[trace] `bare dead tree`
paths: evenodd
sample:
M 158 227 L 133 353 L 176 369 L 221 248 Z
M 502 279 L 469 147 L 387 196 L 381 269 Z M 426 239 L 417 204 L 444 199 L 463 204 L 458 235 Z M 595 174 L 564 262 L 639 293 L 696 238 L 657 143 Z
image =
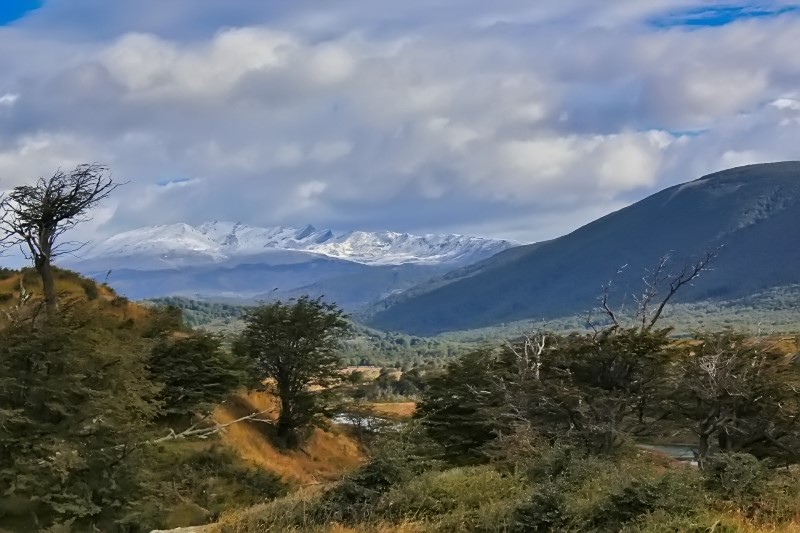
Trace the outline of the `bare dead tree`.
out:
M 624 303 L 618 312 L 612 309 L 610 302 L 610 294 L 613 283 L 613 278 L 603 285 L 601 296 L 599 297 L 600 305 L 588 311 L 585 317 L 582 317 L 584 321 L 594 332 L 593 338 L 603 335 L 607 335 L 614 331 L 623 327 L 620 317 L 624 312 Z M 601 329 L 593 320 L 593 312 L 598 310 L 601 315 L 605 315 L 611 322 L 610 326 Z M 619 276 L 627 266 L 627 263 L 618 269 L 615 275 Z
M 46 316 L 51 316 L 58 310 L 52 266 L 53 259 L 61 255 L 74 253 L 86 244 L 72 241 L 58 242 L 63 235 L 80 223 L 88 220 L 88 212 L 111 194 L 120 184 L 113 181 L 109 175 L 107 167 L 96 164 L 83 164 L 68 172 L 59 169 L 49 178 L 39 178 L 35 184 L 15 187 L 12 191 L 0 199 L 0 245 L 6 247 L 19 246 L 23 253 L 33 264 L 42 281 Z
M 649 330 L 656 324 L 668 303 L 679 290 L 700 276 L 718 256 L 719 248 L 706 251 L 700 259 L 693 263 L 686 263 L 679 273 L 671 275 L 664 275 L 663 273 L 669 260 L 669 255 L 662 259 L 654 273 L 651 283 L 647 287 L 644 297 L 640 299 L 641 328 L 643 332 Z M 661 300 L 654 312 L 650 313 L 650 303 L 659 295 L 661 287 L 666 284 L 667 293 Z
M 642 278 L 644 289 L 640 295 L 633 297 L 636 307 L 632 317 L 628 313 L 626 321 L 624 304 L 616 311 L 610 302 L 610 297 L 613 279 L 604 285 L 596 310 L 610 321 L 610 325 L 600 330 L 592 320 L 591 310 L 583 320 L 594 330 L 595 337 L 608 335 L 619 329 L 638 328 L 642 333 L 651 330 L 661 317 L 666 307 L 676 293 L 696 279 L 704 272 L 710 269 L 710 265 L 718 256 L 719 248 L 707 251 L 700 259 L 694 262 L 686 262 L 679 272 L 669 272 L 669 266 L 673 258 L 671 253 L 663 256 L 652 270 Z M 617 270 L 616 274 L 620 275 L 626 265 Z M 630 326 L 623 324 L 628 320 L 633 320 Z
M 543 363 L 542 359 L 542 355 L 547 345 L 548 336 L 544 330 L 538 330 L 533 333 L 524 335 L 521 343 L 517 344 L 506 342 L 507 347 L 515 357 L 517 369 L 517 374 L 526 379 L 532 372 L 532 378 L 540 382 L 540 370 Z

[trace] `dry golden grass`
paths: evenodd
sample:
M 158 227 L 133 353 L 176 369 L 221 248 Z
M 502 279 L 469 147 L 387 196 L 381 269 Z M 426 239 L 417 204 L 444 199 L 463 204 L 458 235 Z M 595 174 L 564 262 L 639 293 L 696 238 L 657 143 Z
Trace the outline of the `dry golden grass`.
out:
M 416 409 L 416 402 L 396 402 L 394 403 L 374 403 L 370 404 L 371 410 L 378 416 L 383 416 L 394 419 L 404 419 L 412 417 Z
M 727 514 L 720 517 L 717 523 L 718 525 L 715 530 L 722 531 L 727 531 L 724 526 L 735 526 L 737 532 L 744 533 L 800 533 L 800 523 L 796 522 L 787 524 L 773 525 L 754 524 L 746 518 L 737 514 Z
M 373 381 L 378 378 L 382 367 L 374 366 L 349 366 L 342 369 L 342 373 L 346 375 L 350 375 L 352 373 L 357 371 L 362 373 L 365 381 Z
M 84 300 L 84 305 L 91 309 L 100 311 L 106 316 L 124 321 L 131 320 L 135 323 L 142 323 L 148 319 L 151 313 L 146 307 L 119 297 L 114 291 L 97 283 L 97 296 L 94 300 L 86 301 L 86 292 L 80 281 L 81 278 L 61 271 L 55 271 L 55 288 L 61 306 L 80 300 Z M 0 281 L 0 294 L 10 295 L 0 305 L 0 311 L 8 310 L 19 304 L 20 294 L 20 281 L 24 279 L 24 289 L 30 296 L 26 303 L 26 308 L 31 309 L 42 302 L 41 283 L 37 275 L 29 272 L 27 276 L 17 273 Z M 0 327 L 8 321 L 4 313 L 0 313 Z
M 245 421 L 227 427 L 223 435 L 223 441 L 244 459 L 255 465 L 269 470 L 279 475 L 291 483 L 300 485 L 325 482 L 338 479 L 344 474 L 358 467 L 364 461 L 364 456 L 358 444 L 346 434 L 330 430 L 315 428 L 311 437 L 301 450 L 291 451 L 281 451 L 272 444 L 270 437 L 272 428 L 271 424 L 257 421 Z M 241 393 L 213 413 L 218 423 L 226 423 L 251 413 L 268 410 L 261 418 L 267 421 L 275 421 L 278 408 L 277 400 L 272 395 L 262 392 Z

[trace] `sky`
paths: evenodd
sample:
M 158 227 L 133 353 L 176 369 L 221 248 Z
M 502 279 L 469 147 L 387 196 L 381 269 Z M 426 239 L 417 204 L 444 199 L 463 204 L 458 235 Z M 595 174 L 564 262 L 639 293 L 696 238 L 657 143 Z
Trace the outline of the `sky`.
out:
M 130 3 L 101 0 L 3 0 L 0 4 L 0 189 L 5 190 L 87 161 L 107 164 L 118 181 L 128 182 L 80 230 L 93 239 L 145 225 L 230 219 L 253 225 L 313 225 L 340 230 L 389 230 L 417 233 L 460 233 L 530 242 L 556 237 L 668 186 L 737 165 L 800 158 L 800 3 L 784 1 L 727 2 L 695 0 L 405 0 L 398 2 L 367 0 L 139 0 Z

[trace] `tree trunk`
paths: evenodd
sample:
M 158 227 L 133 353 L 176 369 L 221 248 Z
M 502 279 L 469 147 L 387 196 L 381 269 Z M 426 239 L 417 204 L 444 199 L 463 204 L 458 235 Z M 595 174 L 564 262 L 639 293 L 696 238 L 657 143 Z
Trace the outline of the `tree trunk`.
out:
M 709 438 L 710 440 L 710 434 L 704 431 L 701 431 L 699 437 L 699 445 L 697 461 L 700 469 L 704 468 L 706 459 L 708 455 L 710 447 Z
M 295 449 L 299 444 L 299 440 L 297 434 L 297 424 L 292 409 L 292 400 L 289 395 L 282 391 L 279 392 L 281 406 L 276 429 L 280 447 L 287 449 Z
M 36 260 L 35 267 L 41 278 L 42 283 L 46 317 L 51 318 L 57 313 L 57 301 L 55 289 L 55 283 L 51 265 L 48 257 L 43 257 Z
M 732 441 L 728 432 L 728 429 L 725 427 L 720 430 L 718 434 L 718 445 L 720 450 L 730 451 L 732 447 Z

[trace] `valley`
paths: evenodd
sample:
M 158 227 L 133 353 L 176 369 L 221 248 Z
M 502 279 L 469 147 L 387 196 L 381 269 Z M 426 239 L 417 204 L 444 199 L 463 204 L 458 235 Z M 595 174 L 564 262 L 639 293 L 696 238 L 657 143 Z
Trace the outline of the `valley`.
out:
M 0 533 L 800 533 L 800 0 L 727 1 L 463 0 L 420 1 L 0 0 Z
M 781 229 L 790 243 L 799 163 L 740 168 L 662 192 L 556 240 L 521 247 L 452 237 L 401 238 L 396 245 L 376 246 L 373 238 L 359 259 L 342 259 L 298 248 L 334 238 L 330 232 L 279 230 L 288 243 L 241 247 L 229 234 L 176 226 L 141 232 L 163 236 L 140 245 L 112 236 L 106 266 L 129 266 L 105 273 L 103 283 L 55 266 L 50 290 L 39 268 L 0 271 L 0 385 L 0 415 L 6 424 L 0 444 L 9 448 L 24 442 L 24 462 L 4 462 L 0 477 L 31 480 L 32 485 L 16 485 L 11 494 L 45 495 L 44 500 L 0 496 L 0 526 L 26 532 L 44 520 L 71 533 L 99 527 L 130 531 L 193 526 L 206 533 L 433 531 L 614 531 L 659 533 L 662 522 L 680 531 L 694 527 L 763 532 L 776 525 L 795 527 L 800 407 L 796 393 L 800 292 L 791 261 L 768 269 L 753 268 L 753 258 L 776 260 L 782 252 L 763 235 Z M 642 261 L 667 241 L 655 237 L 676 234 L 687 249 L 702 250 L 719 243 L 717 252 L 688 269 L 667 260 L 639 278 L 623 270 L 592 294 L 584 251 L 596 254 L 595 237 L 613 234 L 602 245 L 625 259 Z M 717 207 L 717 216 L 688 221 L 667 213 L 617 242 L 616 231 L 637 225 L 634 214 L 657 212 L 686 190 L 700 195 L 689 200 Z M 371 327 L 410 308 L 421 316 L 394 331 Z M 419 244 L 442 240 L 481 250 L 421 253 Z M 554 269 L 566 285 L 539 280 L 536 268 Z M 480 310 L 503 309 L 515 301 L 508 323 Z M 393 260 L 413 241 L 414 259 L 398 265 Z M 752 194 L 709 204 L 722 187 L 724 196 L 742 190 Z M 749 279 L 723 290 L 718 287 L 747 270 Z M 787 191 L 782 200 L 764 200 L 764 191 Z M 74 506 L 61 507 L 55 494 L 68 494 Z M 523 283 L 509 294 L 505 278 Z M 61 464 L 63 453 L 83 460 Z M 155 296 L 137 302 L 123 294 Z M 748 262 L 729 251 L 750 254 Z M 242 298 L 242 286 L 255 292 Z

